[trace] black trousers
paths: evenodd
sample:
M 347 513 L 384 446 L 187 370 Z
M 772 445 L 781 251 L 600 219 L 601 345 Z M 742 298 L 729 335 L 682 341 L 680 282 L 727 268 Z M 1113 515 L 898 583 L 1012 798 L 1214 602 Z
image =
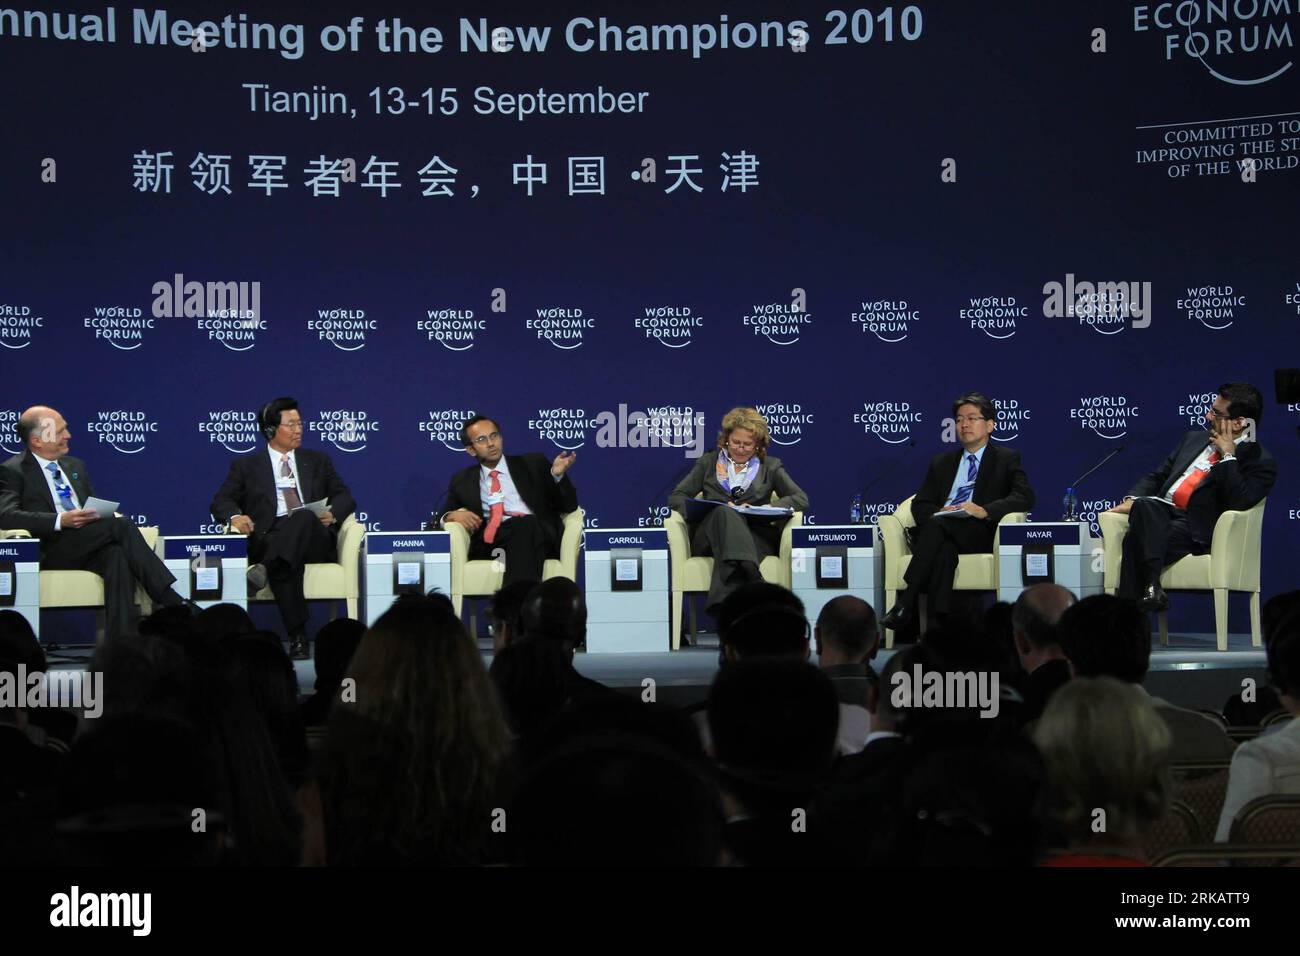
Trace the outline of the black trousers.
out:
M 1209 543 L 1195 541 L 1188 527 L 1186 511 L 1163 502 L 1135 497 L 1130 510 L 1128 531 L 1123 540 L 1118 597 L 1138 599 L 1147 587 L 1157 582 L 1163 569 L 1187 554 L 1203 554 L 1209 551 Z
M 706 606 L 713 607 L 720 603 L 736 588 L 749 581 L 762 579 L 757 570 L 763 558 L 778 553 L 782 526 L 764 521 L 754 521 L 743 517 L 734 509 L 724 505 L 713 509 L 708 516 L 696 524 L 691 534 L 691 548 L 693 556 L 713 556 L 714 562 Z
M 287 635 L 291 637 L 303 635 L 308 621 L 308 611 L 303 589 L 305 567 L 307 563 L 331 562 L 337 560 L 335 535 L 310 510 L 304 509 L 276 518 L 268 532 L 252 534 L 249 541 L 249 561 L 264 564 Z
M 996 528 L 990 522 L 972 517 L 940 517 L 929 519 L 919 528 L 913 546 L 913 557 L 904 576 L 908 585 L 898 600 L 910 608 L 922 592 L 927 595 L 927 611 L 931 614 L 947 614 L 951 609 L 951 595 L 959 554 L 990 552 Z
M 163 605 L 180 604 L 182 599 L 170 588 L 175 578 L 144 540 L 137 527 L 124 517 L 96 519 L 80 528 L 61 530 L 42 541 L 41 560 L 43 568 L 55 570 L 84 570 L 98 573 L 104 579 L 106 632 L 107 639 L 135 633 L 136 624 L 135 590 L 137 581 L 154 602 Z
M 498 559 L 504 562 L 504 587 L 519 581 L 541 581 L 546 557 L 558 554 L 558 543 L 536 515 L 524 515 L 505 519 L 497 530 L 493 543 L 488 544 L 483 538 L 487 522 L 483 523 L 471 538 L 468 555 L 470 560 L 489 560 Z

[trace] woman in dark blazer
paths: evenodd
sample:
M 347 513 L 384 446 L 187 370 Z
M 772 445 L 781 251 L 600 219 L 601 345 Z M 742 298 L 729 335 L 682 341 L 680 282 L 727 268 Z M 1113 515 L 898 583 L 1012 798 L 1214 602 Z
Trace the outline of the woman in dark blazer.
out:
M 766 421 L 755 408 L 735 408 L 724 416 L 716 450 L 705 454 L 669 497 L 669 506 L 686 516 L 686 500 L 697 496 L 729 504 L 712 509 L 704 519 L 688 523 L 692 555 L 714 557 L 712 580 L 707 602 L 711 613 L 734 588 L 749 581 L 761 580 L 759 565 L 764 557 L 778 553 L 781 533 L 788 517 L 746 518 L 740 512 L 753 505 L 769 505 L 805 511 L 809 499 L 787 473 L 779 459 L 766 455 L 771 438 Z

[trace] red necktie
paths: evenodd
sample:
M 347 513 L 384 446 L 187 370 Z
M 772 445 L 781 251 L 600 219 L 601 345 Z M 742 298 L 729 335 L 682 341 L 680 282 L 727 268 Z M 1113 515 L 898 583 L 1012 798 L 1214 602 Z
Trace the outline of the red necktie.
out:
M 1208 469 L 1195 469 L 1179 486 L 1172 496 L 1175 507 L 1185 510 L 1193 492 L 1209 473 Z M 1220 454 L 1216 448 L 1210 455 L 1209 464 L 1212 466 L 1220 460 Z
M 488 523 L 484 533 L 484 541 L 489 544 L 493 543 L 497 532 L 502 522 L 504 514 L 504 501 L 498 501 L 491 505 Z M 493 495 L 500 495 L 501 489 L 498 471 L 494 470 L 489 473 L 491 478 L 489 492 Z

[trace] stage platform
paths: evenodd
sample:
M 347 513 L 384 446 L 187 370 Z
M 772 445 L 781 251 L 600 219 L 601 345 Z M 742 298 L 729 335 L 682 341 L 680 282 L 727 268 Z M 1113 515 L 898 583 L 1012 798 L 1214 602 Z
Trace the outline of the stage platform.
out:
M 1244 678 L 1252 678 L 1262 687 L 1265 681 L 1265 657 L 1263 649 L 1251 646 L 1249 634 L 1230 634 L 1228 651 L 1217 650 L 1213 633 L 1170 634 L 1170 647 L 1161 647 L 1155 637 L 1150 669 L 1144 685 L 1151 694 L 1183 707 L 1220 710 L 1230 695 L 1241 693 Z M 641 695 L 645 678 L 654 679 L 656 700 L 678 706 L 688 706 L 704 699 L 718 666 L 717 636 L 701 633 L 699 646 L 655 653 L 603 654 L 578 653 L 574 665 L 585 675 L 628 694 Z M 50 672 L 85 670 L 93 647 L 65 647 L 48 651 Z M 314 661 L 294 661 L 301 694 L 309 696 L 315 683 Z M 879 671 L 893 651 L 881 649 L 873 665 Z M 492 657 L 490 642 L 479 640 L 486 664 Z

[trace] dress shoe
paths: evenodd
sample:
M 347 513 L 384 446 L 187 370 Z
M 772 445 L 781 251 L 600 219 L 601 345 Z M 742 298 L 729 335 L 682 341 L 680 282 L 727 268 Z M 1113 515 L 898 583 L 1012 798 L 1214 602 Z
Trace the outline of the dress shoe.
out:
M 308 644 L 302 636 L 298 636 L 291 639 L 289 652 L 289 656 L 294 660 L 305 660 L 310 659 L 310 652 Z
M 249 585 L 254 591 L 260 591 L 266 587 L 269 579 L 267 570 L 265 565 L 258 563 L 248 567 L 246 574 L 246 578 Z
M 903 630 L 912 621 L 913 613 L 910 608 L 902 603 L 898 603 L 888 612 L 880 622 L 882 628 L 897 631 Z
M 1143 612 L 1162 612 L 1168 610 L 1169 606 L 1168 596 L 1158 583 L 1148 586 L 1138 604 Z

